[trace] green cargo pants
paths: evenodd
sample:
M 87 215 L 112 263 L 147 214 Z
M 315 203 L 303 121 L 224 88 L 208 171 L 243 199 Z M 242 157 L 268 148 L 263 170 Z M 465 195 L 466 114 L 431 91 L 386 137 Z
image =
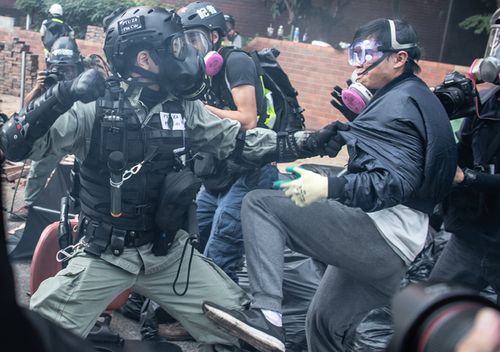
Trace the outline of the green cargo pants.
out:
M 132 288 L 136 292 L 150 298 L 157 303 L 171 315 L 176 318 L 197 341 L 208 344 L 238 345 L 237 340 L 219 329 L 205 317 L 202 311 L 202 302 L 208 300 L 236 310 L 249 303 L 249 296 L 209 259 L 195 251 L 191 266 L 188 292 L 182 296 L 176 295 L 173 290 L 173 283 L 176 276 L 182 251 L 187 235 L 184 231 L 179 231 L 175 240 L 167 255 L 158 257 L 151 253 L 151 244 L 136 248 L 128 248 L 118 257 L 106 252 L 99 258 L 87 254 L 82 252 L 70 260 L 69 265 L 55 276 L 44 281 L 31 298 L 30 308 L 35 311 L 79 335 L 85 337 L 94 325 L 99 316 L 113 299 L 125 290 Z M 187 271 L 191 246 L 188 244 L 176 288 L 177 292 L 182 292 L 186 284 Z

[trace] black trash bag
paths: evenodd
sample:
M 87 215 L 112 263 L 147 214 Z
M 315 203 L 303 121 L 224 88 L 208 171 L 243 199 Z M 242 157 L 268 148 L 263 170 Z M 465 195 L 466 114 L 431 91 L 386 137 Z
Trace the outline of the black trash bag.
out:
M 175 318 L 169 315 L 166 311 L 161 308 L 159 304 L 149 299 L 146 299 L 142 307 L 141 314 L 140 325 L 141 341 L 152 341 L 163 342 L 169 340 L 159 335 L 159 324 L 167 324 L 176 322 Z
M 363 318 L 359 324 L 352 327 L 355 331 L 354 334 L 348 332 L 346 336 L 353 336 L 353 338 L 345 342 L 345 347 L 347 351 L 356 352 L 380 352 L 385 351 L 393 333 L 391 310 L 389 306 L 384 306 L 372 310 Z M 444 231 L 436 232 L 430 227 L 425 246 L 421 253 L 418 255 L 407 271 L 401 282 L 401 288 L 405 287 L 410 284 L 427 280 L 436 262 L 450 237 L 450 234 Z
M 305 332 L 305 327 L 306 315 L 311 301 L 326 269 L 326 265 L 296 252 L 287 249 L 285 252 L 285 260 L 283 288 L 284 299 L 283 300 L 283 323 L 286 333 L 286 343 L 287 351 L 307 351 L 307 344 Z
M 126 317 L 135 321 L 140 321 L 141 315 L 141 309 L 145 301 L 145 297 L 134 292 L 129 295 L 127 302 L 121 307 L 120 306 L 119 312 Z
M 385 306 L 371 310 L 356 328 L 354 337 L 353 346 L 349 346 L 348 351 L 365 352 L 382 352 L 386 351 L 386 347 L 390 340 L 393 334 L 392 318 L 390 306 Z
M 432 270 L 450 237 L 450 234 L 444 231 L 437 232 L 431 227 L 429 227 L 429 231 L 424 248 L 414 261 L 410 266 L 402 280 L 400 288 L 404 288 L 410 284 L 427 280 Z
M 292 352 L 307 351 L 307 345 L 305 331 L 305 323 L 307 311 L 310 303 L 317 289 L 326 268 L 324 264 L 313 260 L 305 255 L 286 249 L 285 254 L 283 289 L 284 298 L 282 304 L 283 324 L 286 334 L 286 346 L 287 352 Z M 246 266 L 246 261 L 244 266 L 237 274 L 239 280 L 239 284 L 245 291 L 249 292 L 249 284 Z

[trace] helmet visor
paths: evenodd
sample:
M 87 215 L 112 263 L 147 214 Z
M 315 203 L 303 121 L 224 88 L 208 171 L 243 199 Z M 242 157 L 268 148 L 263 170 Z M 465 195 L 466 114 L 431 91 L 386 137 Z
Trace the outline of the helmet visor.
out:
M 186 42 L 183 33 L 179 33 L 173 36 L 174 37 L 169 38 L 167 46 L 167 52 L 172 55 L 175 59 L 180 60 L 184 60 L 186 56 Z
M 211 43 L 209 39 L 207 34 L 202 30 L 197 29 L 185 30 L 185 36 L 187 43 L 193 46 L 200 54 L 203 58 L 211 49 Z
M 351 66 L 359 66 L 371 63 L 383 56 L 383 51 L 379 51 L 380 43 L 370 39 L 365 39 L 365 40 L 354 42 L 348 49 L 348 61 Z

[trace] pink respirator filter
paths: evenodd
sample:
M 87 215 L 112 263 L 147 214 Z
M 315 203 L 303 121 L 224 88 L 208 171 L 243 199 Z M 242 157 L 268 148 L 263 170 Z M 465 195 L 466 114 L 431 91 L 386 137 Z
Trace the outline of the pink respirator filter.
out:
M 358 115 L 366 106 L 368 101 L 363 98 L 362 94 L 351 86 L 347 89 L 342 90 L 341 96 L 342 100 L 347 107 L 352 111 Z
M 204 60 L 205 64 L 206 74 L 209 76 L 214 76 L 221 70 L 224 61 L 222 56 L 218 53 L 215 51 L 209 51 L 205 56 Z

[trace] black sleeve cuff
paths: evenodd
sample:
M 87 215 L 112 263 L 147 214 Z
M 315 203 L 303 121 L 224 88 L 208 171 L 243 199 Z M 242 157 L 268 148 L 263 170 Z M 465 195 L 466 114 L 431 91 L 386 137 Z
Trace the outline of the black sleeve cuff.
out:
M 331 199 L 338 199 L 344 192 L 344 187 L 347 182 L 347 180 L 343 177 L 328 177 L 328 198 Z

